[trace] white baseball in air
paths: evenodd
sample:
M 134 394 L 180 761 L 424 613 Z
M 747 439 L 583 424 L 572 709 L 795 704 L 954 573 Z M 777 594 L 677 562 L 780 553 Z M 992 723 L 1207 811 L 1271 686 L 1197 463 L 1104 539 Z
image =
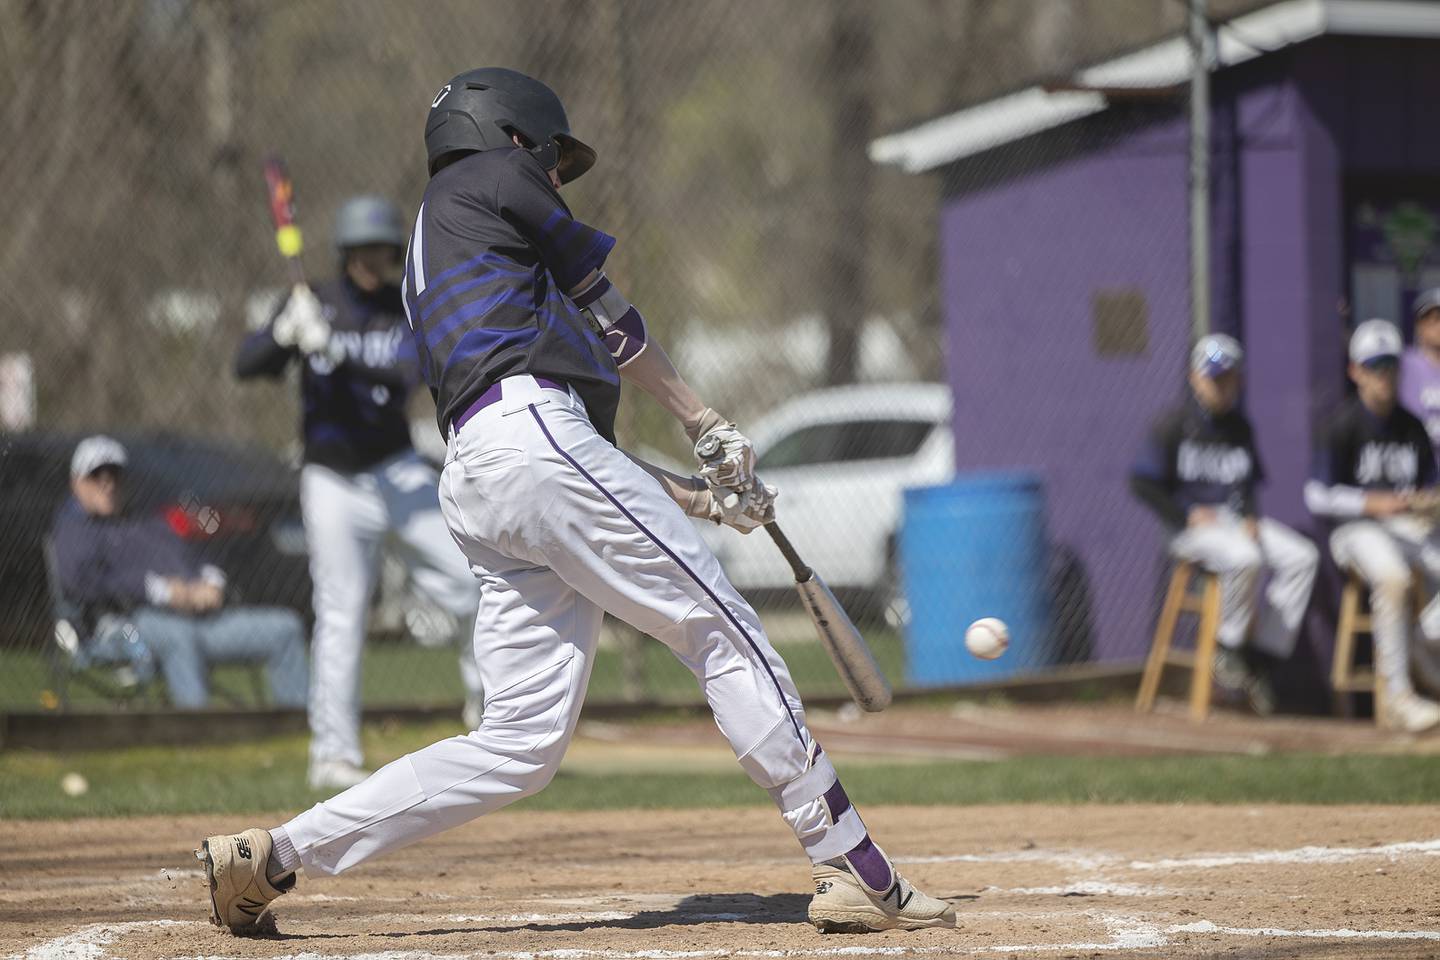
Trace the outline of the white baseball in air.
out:
M 1009 639 L 1008 626 L 1001 620 L 991 616 L 974 621 L 968 628 L 965 635 L 965 645 L 970 653 L 979 659 L 992 660 L 1002 656 L 1008 647 Z
M 62 777 L 60 784 L 62 791 L 68 796 L 77 797 L 86 793 L 89 788 L 86 778 L 78 772 L 69 772 Z

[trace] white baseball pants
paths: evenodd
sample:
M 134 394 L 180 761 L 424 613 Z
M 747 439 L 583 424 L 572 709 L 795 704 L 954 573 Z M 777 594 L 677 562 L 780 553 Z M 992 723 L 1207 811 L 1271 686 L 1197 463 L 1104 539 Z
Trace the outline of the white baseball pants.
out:
M 1257 649 L 1283 660 L 1293 652 L 1301 622 L 1310 599 L 1319 560 L 1318 550 L 1309 539 L 1277 521 L 1262 517 L 1258 523 L 1258 538 L 1252 538 L 1240 517 L 1226 512 L 1213 524 L 1188 528 L 1175 535 L 1170 548 L 1173 556 L 1197 564 L 1220 577 L 1222 612 L 1216 639 L 1231 650 L 1243 645 L 1254 621 L 1253 643 Z M 1256 620 L 1259 579 L 1267 569 L 1271 573 Z
M 1440 547 L 1431 524 L 1415 517 L 1401 516 L 1382 520 L 1362 519 L 1340 525 L 1331 533 L 1330 546 L 1335 562 L 1343 569 L 1353 570 L 1371 587 L 1370 600 L 1376 667 L 1388 694 L 1401 696 L 1414 692 L 1410 672 L 1410 620 L 1408 596 L 1412 578 L 1412 565 L 1419 568 L 1432 590 L 1432 597 L 1420 615 L 1421 629 L 1427 637 L 1440 639 L 1440 594 L 1432 589 L 1440 580 Z
M 890 876 L 825 757 L 805 726 L 802 706 L 785 664 L 771 646 L 755 613 L 731 586 L 691 522 L 651 477 L 595 432 L 575 394 L 540 387 L 528 375 L 503 380 L 503 399 L 477 413 L 451 441 L 439 489 L 445 517 L 483 587 L 474 640 L 485 693 L 484 719 L 476 731 L 431 745 L 387 765 L 365 781 L 283 825 L 308 873 L 333 874 L 494 810 L 540 790 L 552 779 L 576 726 L 605 610 L 665 643 L 698 679 L 718 725 L 748 775 L 771 794 L 813 862 L 844 856 L 876 887 Z
M 378 569 L 380 544 L 390 535 L 418 590 L 463 623 L 472 621 L 479 594 L 466 559 L 448 532 L 436 495 L 437 472 L 413 451 L 405 451 L 365 471 L 349 475 L 315 464 L 304 465 L 301 475 L 301 506 L 309 553 L 315 615 L 308 717 L 312 733 L 311 762 L 344 761 L 358 765 L 364 761 L 359 740 L 361 657 L 367 617 Z M 467 690 L 478 695 L 478 675 L 469 649 L 461 649 L 460 671 Z

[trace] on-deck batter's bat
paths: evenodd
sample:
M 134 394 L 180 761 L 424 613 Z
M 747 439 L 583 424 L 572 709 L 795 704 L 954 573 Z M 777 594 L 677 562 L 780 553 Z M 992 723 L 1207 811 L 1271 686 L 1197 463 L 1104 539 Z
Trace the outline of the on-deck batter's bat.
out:
M 763 526 L 792 568 L 797 590 L 824 646 L 854 702 L 869 713 L 883 711 L 892 701 L 892 690 L 868 645 L 825 582 L 800 556 L 776 522 L 772 521 Z M 696 453 L 704 461 L 720 455 L 721 445 L 716 437 L 707 437 L 697 445 Z
M 268 190 L 270 215 L 276 231 L 276 242 L 280 253 L 286 260 L 293 284 L 305 284 L 305 278 L 300 256 L 304 247 L 301 232 L 295 221 L 293 185 L 283 160 L 280 156 L 273 154 L 264 160 L 264 172 Z

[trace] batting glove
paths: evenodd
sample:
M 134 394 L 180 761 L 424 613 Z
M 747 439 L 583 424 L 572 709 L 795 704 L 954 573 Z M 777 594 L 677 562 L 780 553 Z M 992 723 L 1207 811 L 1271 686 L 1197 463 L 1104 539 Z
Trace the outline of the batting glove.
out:
M 721 488 L 710 487 L 711 496 L 707 518 L 718 524 L 724 524 L 746 534 L 761 526 L 775 520 L 775 502 L 778 497 L 778 489 L 756 480 L 750 489 L 742 492 Z
M 307 285 L 296 283 L 282 311 L 277 316 L 272 327 L 272 335 L 278 345 L 285 347 L 295 347 L 305 354 L 315 354 L 324 351 L 330 340 L 330 326 L 324 315 L 323 305 Z
M 697 424 L 686 431 L 695 444 L 694 451 L 700 466 L 700 474 L 711 486 L 739 492 L 749 490 L 755 483 L 755 455 L 752 442 L 738 431 L 735 424 L 708 407 Z

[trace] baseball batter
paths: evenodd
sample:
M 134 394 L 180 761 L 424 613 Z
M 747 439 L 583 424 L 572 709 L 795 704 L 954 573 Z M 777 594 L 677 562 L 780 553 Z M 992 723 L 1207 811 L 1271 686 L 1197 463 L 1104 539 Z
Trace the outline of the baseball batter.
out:
M 651 335 L 640 313 L 601 270 L 616 239 L 575 219 L 557 191 L 595 164 L 595 151 L 571 135 L 564 108 L 548 86 L 514 71 L 486 68 L 460 74 L 436 93 L 425 129 L 431 178 L 410 239 L 403 290 L 419 357 L 450 443 L 439 489 L 445 518 L 483 587 L 473 641 L 485 692 L 484 719 L 474 732 L 435 743 L 386 766 L 361 783 L 274 829 L 208 837 L 198 851 L 210 884 L 212 921 L 237 933 L 252 932 L 270 902 L 293 887 L 300 866 L 311 876 L 335 874 L 535 793 L 552 779 L 574 730 L 595 652 L 604 611 L 663 641 L 693 672 L 744 771 L 772 797 L 812 863 L 816 890 L 808 917 L 822 931 L 954 926 L 954 908 L 913 888 L 872 840 L 829 760 L 809 732 L 795 685 L 752 609 L 733 588 L 685 515 L 704 516 L 747 532 L 772 517 L 775 491 L 754 478 L 752 446 L 734 425 L 698 399 Z M 615 448 L 613 428 L 622 377 L 657 400 L 683 424 L 692 442 L 718 440 L 724 455 L 705 462 L 699 477 L 677 477 L 641 463 Z
M 340 277 L 315 289 L 297 284 L 271 323 L 242 342 L 235 368 L 239 377 L 280 376 L 293 361 L 301 363 L 304 457 L 301 475 L 301 505 L 311 569 L 315 618 L 308 717 L 312 733 L 308 781 L 313 789 L 339 789 L 366 778 L 359 736 L 361 653 L 381 543 L 390 535 L 417 588 L 460 621 L 472 621 L 479 595 L 466 561 L 447 532 L 436 495 L 437 472 L 412 449 L 405 401 L 420 377 L 398 282 L 407 238 L 405 224 L 397 208 L 383 197 L 359 196 L 346 201 L 337 212 L 333 240 L 341 261 Z M 479 678 L 470 649 L 461 651 L 460 668 L 470 701 L 479 706 Z

